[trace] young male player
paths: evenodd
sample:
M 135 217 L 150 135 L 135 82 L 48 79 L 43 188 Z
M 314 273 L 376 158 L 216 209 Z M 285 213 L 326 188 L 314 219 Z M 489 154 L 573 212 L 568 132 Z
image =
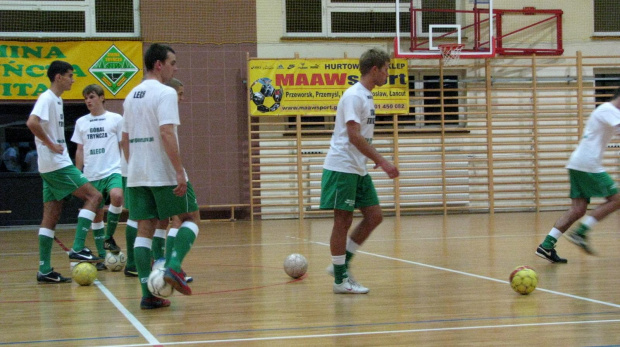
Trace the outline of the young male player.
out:
M 84 172 L 85 177 L 105 196 L 98 208 L 92 227 L 96 246 L 100 257 L 105 258 L 105 249 L 118 254 L 120 250 L 113 238 L 123 206 L 123 195 L 120 162 L 121 158 L 120 149 L 120 144 L 122 137 L 122 125 L 123 119 L 120 114 L 107 111 L 104 106 L 105 98 L 103 88 L 96 84 L 86 86 L 82 93 L 85 99 L 85 104 L 91 113 L 78 119 L 71 140 L 77 144 L 76 157 L 76 167 Z M 105 230 L 103 221 L 104 213 L 103 207 L 108 197 L 110 201 L 107 218 L 107 230 Z M 97 270 L 105 270 L 106 266 L 102 263 L 97 263 Z
M 322 179 L 320 209 L 334 209 L 334 222 L 330 242 L 330 247 L 333 265 L 328 266 L 328 273 L 334 276 L 333 292 L 337 294 L 365 294 L 370 290 L 353 280 L 348 266 L 358 247 L 364 243 L 371 233 L 382 221 L 382 213 L 377 194 L 370 176 L 367 171 L 366 164 L 369 158 L 375 163 L 375 168 L 380 167 L 391 179 L 399 176 L 399 170 L 371 146 L 374 131 L 375 111 L 372 90 L 377 86 L 382 86 L 387 82 L 390 57 L 386 52 L 372 48 L 361 55 L 359 67 L 361 74 L 361 80 L 345 91 L 338 104 L 334 131 L 324 165 Z M 348 230 L 351 226 L 354 208 L 359 208 L 364 217 L 347 239 Z
M 569 229 L 571 225 L 585 215 L 591 197 L 605 197 L 606 201 L 597 207 L 579 223 L 578 227 L 566 234 L 567 239 L 578 246 L 586 252 L 592 255 L 593 251 L 588 243 L 586 233 L 597 223 L 620 207 L 620 195 L 616 183 L 605 170 L 602 164 L 604 152 L 614 135 L 620 134 L 620 87 L 615 93 L 610 101 L 600 105 L 592 112 L 586 124 L 583 136 L 578 146 L 572 154 L 566 167 L 570 178 L 570 189 L 571 207 L 557 221 L 543 242 L 536 250 L 536 255 L 547 260 L 552 263 L 567 263 L 567 259 L 559 257 L 555 249 L 555 245 L 560 237 Z
M 141 284 L 143 297 L 140 305 L 142 309 L 152 309 L 169 306 L 171 301 L 153 296 L 149 291 L 146 283 L 151 269 L 151 249 L 153 235 L 158 221 L 177 215 L 182 222 L 177 234 L 170 260 L 166 262 L 164 280 L 176 290 L 185 295 L 191 295 L 191 289 L 187 284 L 181 270 L 182 262 L 198 234 L 198 227 L 194 221 L 192 212 L 199 209 L 192 186 L 188 182 L 179 151 L 176 127 L 180 124 L 176 91 L 165 85 L 173 76 L 177 69 L 175 51 L 167 45 L 156 44 L 150 45 L 145 54 L 145 79 L 129 93 L 124 103 L 123 144 L 124 153 L 128 161 L 127 187 L 128 207 L 131 219 L 138 222 L 138 233 L 134 245 L 135 261 Z
M 166 248 L 170 248 L 169 253 L 170 253 L 180 224 L 180 220 L 174 215 L 171 219 L 173 222 L 167 236 L 166 232 L 170 223 L 170 219 L 168 218 L 158 221 L 153 239 L 152 250 L 153 260 L 157 260 L 166 257 Z M 184 99 L 184 86 L 182 82 L 176 78 L 171 78 L 166 84 L 166 85 L 174 88 L 177 94 L 177 99 L 179 103 Z M 199 221 L 199 218 L 195 220 Z
M 74 242 L 69 255 L 70 260 L 92 262 L 96 263 L 103 261 L 84 246 L 85 238 L 95 216 L 95 212 L 102 199 L 102 195 L 89 183 L 87 178 L 73 165 L 67 150 L 64 131 L 64 122 L 63 103 L 61 96 L 64 92 L 70 90 L 73 83 L 73 67 L 69 63 L 62 61 L 53 61 L 48 68 L 47 75 L 51 82 L 50 88 L 40 95 L 26 123 L 30 131 L 34 134 L 38 155 L 38 168 L 43 181 L 43 217 L 39 231 L 39 269 L 36 280 L 40 283 L 56 283 L 71 282 L 71 278 L 65 278 L 51 268 L 51 252 L 56 225 L 60 217 L 64 200 L 71 194 L 83 200 L 84 204 L 78 215 L 78 220 Z

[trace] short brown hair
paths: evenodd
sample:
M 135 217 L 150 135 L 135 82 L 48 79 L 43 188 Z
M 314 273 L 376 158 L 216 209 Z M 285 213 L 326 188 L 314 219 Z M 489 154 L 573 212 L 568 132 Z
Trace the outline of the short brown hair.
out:
M 363 53 L 360 59 L 359 64 L 359 69 L 362 75 L 369 73 L 371 69 L 375 66 L 381 69 L 385 64 L 390 62 L 390 57 L 388 53 L 382 50 L 373 48 Z
M 171 80 L 166 83 L 166 85 L 171 87 L 175 89 L 178 93 L 179 87 L 183 86 L 183 83 L 179 80 L 175 78 L 172 78 Z
M 92 84 L 87 86 L 83 89 L 82 95 L 85 97 L 91 93 L 95 92 L 94 93 L 99 96 L 104 96 L 104 91 L 102 87 L 100 85 L 96 84 Z

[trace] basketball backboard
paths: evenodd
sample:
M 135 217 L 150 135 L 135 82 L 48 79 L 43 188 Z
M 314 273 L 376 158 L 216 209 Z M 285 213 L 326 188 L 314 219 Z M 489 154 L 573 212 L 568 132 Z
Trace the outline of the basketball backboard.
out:
M 460 54 L 462 59 L 487 58 L 492 57 L 496 54 L 494 34 L 493 0 L 456 1 L 452 0 L 413 0 L 408 3 L 403 3 L 396 0 L 396 22 L 395 55 L 400 58 L 415 59 L 442 59 L 442 53 L 438 47 L 443 44 L 463 44 Z

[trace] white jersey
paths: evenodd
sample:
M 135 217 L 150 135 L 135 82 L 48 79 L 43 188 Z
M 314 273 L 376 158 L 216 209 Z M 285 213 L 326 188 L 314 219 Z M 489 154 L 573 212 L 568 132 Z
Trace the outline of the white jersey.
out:
M 76 122 L 74 131 L 71 141 L 75 143 L 83 145 L 84 158 L 83 159 L 84 164 L 83 171 L 86 178 L 90 181 L 100 180 L 116 173 L 121 174 L 121 162 L 119 144 L 122 138 L 122 125 L 123 119 L 121 115 L 112 112 L 106 111 L 103 115 L 95 116 L 89 114 L 79 118 Z
M 620 134 L 620 110 L 611 103 L 607 102 L 596 108 L 592 113 L 586 124 L 583 136 L 578 146 L 571 156 L 565 168 L 592 173 L 597 173 L 606 172 L 602 164 L 603 160 L 603 156 L 608 144 L 615 135 Z
M 160 126 L 170 124 L 174 125 L 174 131 L 176 135 L 176 128 L 180 123 L 179 117 L 177 93 L 174 89 L 165 85 L 154 79 L 149 79 L 143 81 L 130 92 L 124 102 L 124 115 L 123 132 L 129 135 L 129 156 L 127 171 L 127 187 L 147 186 L 151 187 L 160 186 L 177 186 L 176 173 L 165 151 L 160 134 Z
M 37 116 L 40 120 L 40 124 L 50 140 L 54 143 L 62 145 L 64 148 L 63 154 L 58 154 L 49 149 L 40 139 L 35 136 L 35 141 L 38 154 L 38 166 L 40 174 L 58 170 L 73 164 L 69 155 L 65 139 L 64 124 L 63 102 L 61 98 L 55 95 L 50 89 L 41 94 L 35 104 L 31 114 Z
M 333 171 L 358 174 L 364 176 L 368 173 L 367 168 L 367 164 L 368 158 L 357 149 L 349 140 L 346 123 L 352 120 L 360 125 L 360 131 L 362 136 L 370 143 L 372 143 L 375 121 L 375 111 L 372 93 L 358 82 L 345 91 L 338 104 L 334 130 L 330 144 L 330 148 L 327 154 L 323 168 Z

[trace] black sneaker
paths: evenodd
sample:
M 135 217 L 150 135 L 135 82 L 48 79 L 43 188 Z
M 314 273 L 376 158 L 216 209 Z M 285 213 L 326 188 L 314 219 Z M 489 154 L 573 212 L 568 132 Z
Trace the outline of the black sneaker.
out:
M 104 261 L 104 259 L 96 256 L 92 254 L 92 253 L 89 249 L 85 247 L 85 248 L 78 252 L 76 252 L 72 249 L 70 250 L 69 255 L 69 259 L 79 261 L 77 262 L 82 262 L 99 263 Z
M 108 270 L 107 266 L 102 262 L 100 263 L 96 263 L 95 266 L 98 272 L 99 271 L 103 271 Z
M 52 270 L 47 274 L 42 274 L 41 272 L 37 272 L 37 282 L 41 284 L 54 283 L 68 283 L 72 282 L 72 279 L 70 278 L 63 277 L 60 273 L 54 272 L 52 267 Z
M 113 237 L 109 237 L 111 238 L 105 240 L 104 243 L 104 249 L 109 251 L 114 254 L 119 254 L 121 250 L 121 249 L 116 243 Z
M 581 248 L 584 251 L 589 254 L 594 255 L 595 253 L 588 243 L 585 235 L 583 236 L 579 235 L 577 232 L 573 231 L 569 231 L 569 232 L 565 234 L 567 240 Z
M 543 249 L 542 244 L 538 246 L 535 254 L 540 257 L 545 259 L 552 263 L 567 263 L 567 259 L 561 258 L 557 255 L 557 253 L 555 249 L 548 249 L 544 248 Z
M 161 298 L 155 297 L 144 297 L 141 299 L 140 308 L 143 309 L 155 309 L 170 306 L 171 302 L 169 300 Z
M 135 266 L 131 267 L 125 266 L 124 273 L 126 277 L 138 277 L 138 273 L 136 268 Z

